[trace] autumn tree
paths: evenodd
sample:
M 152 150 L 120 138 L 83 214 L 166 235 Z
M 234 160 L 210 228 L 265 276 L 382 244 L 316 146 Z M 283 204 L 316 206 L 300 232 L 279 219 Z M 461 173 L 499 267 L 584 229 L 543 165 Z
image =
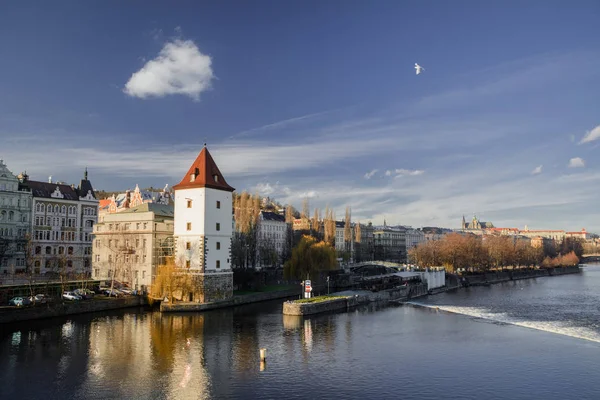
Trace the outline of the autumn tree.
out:
M 324 241 L 334 248 L 335 248 L 335 238 L 336 232 L 335 215 L 332 209 L 331 210 L 328 205 L 325 210 L 324 225 Z
M 150 289 L 150 296 L 156 299 L 161 299 L 166 298 L 172 303 L 175 299 L 182 300 L 186 294 L 193 290 L 193 285 L 192 276 L 183 268 L 178 267 L 175 261 L 172 257 L 168 257 L 163 265 L 158 266 L 156 275 Z
M 345 211 L 344 230 L 344 245 L 345 251 L 349 254 L 351 254 L 352 246 L 352 238 L 351 215 L 351 210 L 349 206 L 347 206 Z
M 319 209 L 315 207 L 313 217 L 311 221 L 311 230 L 316 233 L 318 233 L 320 230 L 320 220 Z
M 303 235 L 299 242 L 292 251 L 292 258 L 286 262 L 284 266 L 284 275 L 286 279 L 306 279 L 313 278 L 321 271 L 333 270 L 337 268 L 335 249 L 327 243 L 323 241 L 319 242 L 314 238 L 308 235 Z
M 362 249 L 361 242 L 361 228 L 360 221 L 355 224 L 354 231 L 354 240 L 355 258 L 355 262 L 360 262 L 363 260 L 363 256 L 362 251 L 365 249 Z

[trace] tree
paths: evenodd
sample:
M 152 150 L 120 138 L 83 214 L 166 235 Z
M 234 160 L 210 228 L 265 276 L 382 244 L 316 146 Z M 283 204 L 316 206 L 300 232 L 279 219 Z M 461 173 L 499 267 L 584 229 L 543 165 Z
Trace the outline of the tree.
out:
M 270 238 L 263 238 L 260 242 L 258 249 L 258 253 L 259 261 L 262 266 L 267 266 L 271 267 L 275 266 L 278 262 L 279 255 L 275 249 L 275 245 L 274 241 Z
M 193 289 L 193 284 L 191 276 L 186 269 L 178 267 L 172 257 L 168 257 L 165 263 L 157 268 L 157 273 L 151 287 L 150 294 L 153 298 L 160 299 L 167 298 L 171 303 L 175 299 L 182 300 L 185 294 Z
M 335 215 L 332 209 L 331 210 L 328 205 L 325 210 L 324 227 L 324 241 L 331 246 L 335 248 L 335 238 L 336 232 Z
M 354 233 L 354 238 L 355 258 L 355 262 L 360 262 L 363 260 L 363 256 L 362 252 L 363 250 L 361 244 L 361 228 L 360 221 L 355 224 Z
M 336 256 L 334 248 L 325 242 L 317 242 L 315 238 L 307 235 L 303 235 L 300 241 L 293 249 L 291 259 L 286 262 L 284 266 L 284 276 L 288 279 L 308 279 L 318 274 L 318 272 L 336 269 L 337 265 Z
M 311 230 L 316 233 L 318 233 L 320 230 L 320 220 L 319 209 L 315 207 L 313 217 L 311 221 Z
M 347 206 L 345 211 L 344 232 L 344 248 L 346 253 L 350 254 L 351 259 L 352 245 L 352 238 L 351 215 L 351 210 L 349 206 Z

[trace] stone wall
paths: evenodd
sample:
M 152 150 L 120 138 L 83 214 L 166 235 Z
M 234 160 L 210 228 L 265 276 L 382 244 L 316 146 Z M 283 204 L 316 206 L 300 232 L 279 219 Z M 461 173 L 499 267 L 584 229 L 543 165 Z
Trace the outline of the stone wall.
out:
M 348 300 L 346 297 L 341 299 L 336 299 L 315 303 L 298 303 L 290 301 L 283 303 L 283 315 L 291 315 L 300 316 L 321 313 L 349 308 Z
M 33 307 L 17 308 L 4 308 L 0 309 L 0 323 L 6 323 L 63 316 L 77 314 L 102 311 L 132 307 L 138 307 L 146 304 L 145 298 L 141 296 L 129 296 L 122 298 L 97 298 L 90 300 L 86 300 L 43 305 Z
M 161 303 L 160 310 L 162 312 L 177 312 L 200 311 L 205 311 L 213 309 L 236 306 L 258 302 L 292 297 L 300 295 L 301 287 L 290 290 L 257 293 L 235 296 L 228 300 L 218 301 L 210 303 L 181 302 L 172 304 L 168 303 Z
M 228 273 L 220 273 L 216 274 L 206 273 L 195 274 L 192 276 L 194 292 L 187 295 L 183 294 L 182 299 L 185 300 L 186 298 L 190 301 L 198 303 L 209 303 L 233 299 L 233 272 Z

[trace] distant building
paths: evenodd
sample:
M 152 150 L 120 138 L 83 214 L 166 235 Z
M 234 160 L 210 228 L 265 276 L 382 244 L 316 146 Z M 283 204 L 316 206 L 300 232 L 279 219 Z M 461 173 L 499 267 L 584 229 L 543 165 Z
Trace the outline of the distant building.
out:
M 408 255 L 408 251 L 413 248 L 426 241 L 424 232 L 418 229 L 407 228 L 405 233 L 406 239 L 405 238 L 406 248 L 406 252 Z
M 12 174 L 2 160 L 0 160 L 0 273 L 4 274 L 25 272 L 27 268 L 27 257 L 26 252 L 27 238 L 30 231 L 31 223 L 31 213 L 32 195 L 30 190 L 20 187 L 18 178 Z
M 406 247 L 406 228 L 402 226 L 390 227 L 384 224 L 384 227 L 376 227 L 374 230 L 374 245 L 375 259 L 377 260 L 397 262 L 406 262 L 407 258 Z
M 258 233 L 258 244 L 257 248 L 258 254 L 257 256 L 259 267 L 267 267 L 280 265 L 287 238 L 287 225 L 285 221 L 285 216 L 273 212 L 261 211 L 259 215 Z
M 155 203 L 144 203 L 118 213 L 106 214 L 101 221 L 94 227 L 93 256 L 93 279 L 109 281 L 114 276 L 117 281 L 124 283 L 137 290 L 147 291 L 153 282 L 156 275 L 158 266 L 165 264 L 166 258 L 173 255 L 174 210 L 172 205 L 166 205 Z
M 491 222 L 487 222 L 479 221 L 475 215 L 474 214 L 472 221 L 468 223 L 466 221 L 464 216 L 463 215 L 461 227 L 462 230 L 475 231 L 480 231 L 485 229 L 494 228 L 494 226 Z
M 156 191 L 140 190 L 137 184 L 133 192 L 129 190 L 126 191 L 117 195 L 114 195 L 107 199 L 100 200 L 99 205 L 99 215 L 101 216 L 107 213 L 116 213 L 124 211 L 128 209 L 136 207 L 144 203 L 156 203 L 166 205 L 173 204 L 173 195 L 166 184 L 162 191 Z
M 583 240 L 587 241 L 592 239 L 592 234 L 588 233 L 585 228 L 582 228 L 582 230 L 578 232 L 566 232 L 566 236 L 567 238 L 571 238 Z

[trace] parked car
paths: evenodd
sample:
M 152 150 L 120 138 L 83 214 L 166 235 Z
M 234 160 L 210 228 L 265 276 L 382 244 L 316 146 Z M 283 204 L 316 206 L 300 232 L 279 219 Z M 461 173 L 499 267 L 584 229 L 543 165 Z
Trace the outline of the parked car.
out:
M 64 292 L 62 296 L 63 298 L 64 299 L 73 301 L 82 299 L 81 296 L 77 295 L 72 292 Z
M 88 289 L 76 289 L 73 293 L 76 295 L 80 296 L 84 300 L 93 298 L 94 296 L 94 292 Z
M 121 292 L 116 289 L 114 289 L 111 291 L 110 289 L 106 289 L 108 290 L 105 290 L 104 294 L 109 297 L 119 297 L 123 295 Z
M 30 303 L 39 304 L 46 304 L 50 299 L 49 297 L 43 294 L 37 294 L 34 296 L 32 296 L 28 299 L 32 302 Z
M 22 297 L 15 297 L 9 300 L 9 305 L 20 307 L 24 306 L 32 304 L 30 303 L 32 302 L 28 299 L 30 298 Z

